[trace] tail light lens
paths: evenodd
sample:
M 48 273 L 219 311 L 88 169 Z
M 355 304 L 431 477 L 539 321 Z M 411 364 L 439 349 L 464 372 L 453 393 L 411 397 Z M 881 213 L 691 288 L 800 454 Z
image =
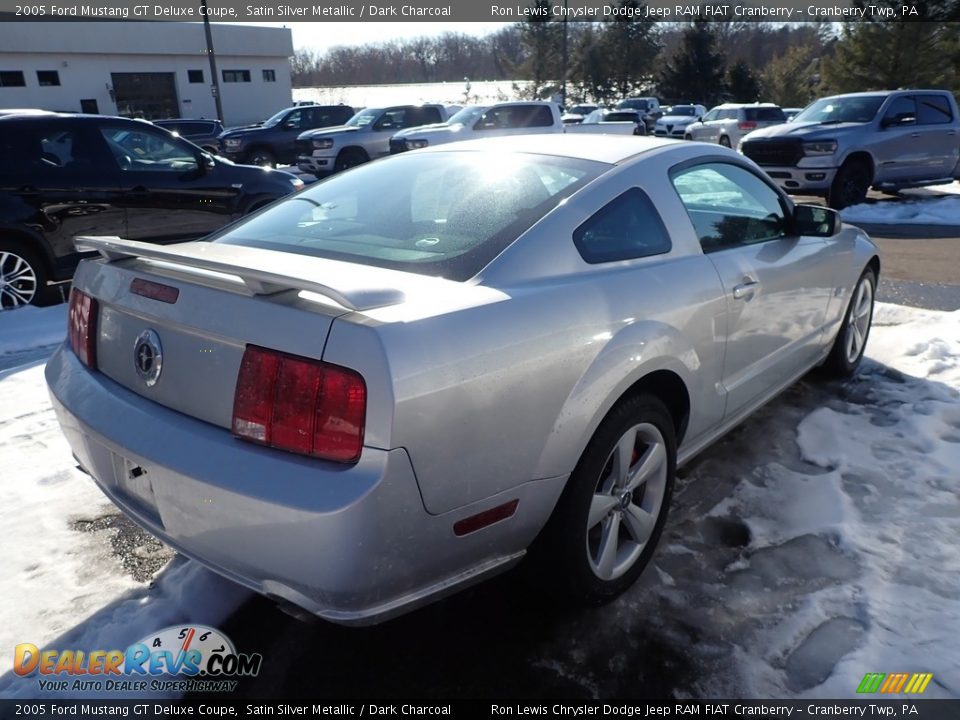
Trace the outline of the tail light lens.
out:
M 70 347 L 84 365 L 92 369 L 96 369 L 96 350 L 98 307 L 97 300 L 77 289 L 73 288 L 70 295 L 68 317 L 68 339 Z
M 747 131 L 753 130 L 757 128 L 757 122 L 753 121 L 742 121 L 738 123 L 738 127 L 740 130 Z
M 362 450 L 366 403 L 366 388 L 362 377 L 354 371 L 323 362 L 249 345 L 244 353 L 237 382 L 231 431 L 238 437 L 271 447 L 345 463 L 357 462 Z

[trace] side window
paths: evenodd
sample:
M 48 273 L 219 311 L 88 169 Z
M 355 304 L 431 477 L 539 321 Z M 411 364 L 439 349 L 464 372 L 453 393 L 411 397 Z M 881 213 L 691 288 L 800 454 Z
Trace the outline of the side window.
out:
M 488 110 L 479 118 L 474 127 L 475 130 L 488 130 L 514 127 L 511 123 L 510 112 L 514 106 L 503 106 Z
M 738 246 L 778 239 L 786 236 L 788 225 L 780 197 L 773 188 L 751 172 L 734 165 L 719 163 L 711 163 L 686 169 L 672 175 L 672 182 L 685 207 L 698 236 L 703 252 L 710 252 Z
M 435 107 L 426 107 L 422 109 L 422 115 L 420 119 L 420 124 L 431 124 L 443 122 L 443 118 L 440 109 Z
M 549 107 L 543 106 L 532 106 L 525 123 L 525 127 L 549 127 L 553 125 L 553 116 Z
M 952 112 L 949 101 L 945 96 L 939 95 L 920 95 L 918 98 L 918 120 L 920 124 L 945 124 L 950 123 L 953 119 Z
M 715 109 L 711 110 L 703 116 L 702 121 L 705 122 L 716 120 L 719 114 L 719 111 Z
M 282 124 L 283 128 L 288 129 L 297 130 L 301 129 L 303 112 L 302 110 L 295 110 L 287 115 Z
M 638 188 L 631 188 L 603 207 L 575 230 L 573 236 L 574 243 L 584 260 L 593 264 L 645 257 L 669 252 L 671 248 L 670 238 L 653 204 L 644 192 Z
M 62 124 L 55 126 L 17 125 L 5 128 L 0 137 L 0 155 L 4 160 L 0 165 L 0 176 L 4 176 L 0 182 L 22 184 L 22 178 L 26 176 L 42 181 L 54 181 L 76 171 L 88 172 L 93 168 L 102 167 L 105 158 L 101 140 L 84 129 L 69 128 Z
M 183 172 L 194 171 L 198 169 L 197 161 L 188 145 L 184 143 L 174 143 L 172 138 L 165 137 L 146 130 L 124 126 L 100 127 L 101 133 L 120 169 L 124 171 L 140 171 Z
M 894 99 L 885 112 L 883 120 L 884 124 L 891 125 L 909 125 L 916 124 L 917 118 L 917 112 L 915 99 L 911 96 L 901 96 Z
M 386 111 L 374 125 L 373 128 L 375 131 L 382 130 L 396 130 L 408 127 L 403 123 L 407 114 L 406 109 L 402 108 L 395 108 Z

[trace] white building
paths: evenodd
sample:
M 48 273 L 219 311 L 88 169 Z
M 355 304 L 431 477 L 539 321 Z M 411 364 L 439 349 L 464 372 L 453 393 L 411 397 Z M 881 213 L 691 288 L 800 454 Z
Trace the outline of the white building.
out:
M 0 24 L 0 108 L 35 108 L 58 111 L 87 112 L 158 119 L 171 117 L 216 118 L 216 107 L 203 23 L 168 22 L 9 22 Z M 256 122 L 293 103 L 289 59 L 294 54 L 290 29 L 212 24 L 212 32 L 225 124 L 229 126 Z

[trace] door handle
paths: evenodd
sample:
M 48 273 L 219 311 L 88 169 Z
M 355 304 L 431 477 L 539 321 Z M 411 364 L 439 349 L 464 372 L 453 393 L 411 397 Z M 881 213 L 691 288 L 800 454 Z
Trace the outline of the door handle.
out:
M 753 296 L 754 292 L 760 288 L 760 282 L 753 280 L 748 281 L 738 285 L 733 288 L 733 295 L 734 299 L 748 299 Z
M 912 132 L 910 136 L 914 138 L 919 137 L 921 133 L 917 132 Z

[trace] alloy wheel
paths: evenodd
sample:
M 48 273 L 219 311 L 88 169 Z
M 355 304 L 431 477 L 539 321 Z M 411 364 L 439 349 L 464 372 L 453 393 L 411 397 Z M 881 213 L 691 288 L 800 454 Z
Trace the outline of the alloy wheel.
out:
M 623 575 L 635 564 L 653 535 L 662 506 L 666 490 L 668 470 L 668 458 L 665 440 L 659 430 L 652 424 L 644 423 L 633 426 L 622 435 L 610 453 L 596 485 L 589 509 L 586 531 L 586 551 L 590 568 L 597 577 L 603 580 L 613 580 Z
M 850 363 L 856 363 L 863 351 L 871 323 L 873 304 L 873 287 L 868 278 L 864 277 L 857 286 L 849 317 L 845 342 L 846 359 Z
M 0 309 L 11 309 L 30 304 L 35 298 L 38 288 L 38 281 L 37 272 L 29 262 L 21 256 L 11 252 L 0 252 Z

